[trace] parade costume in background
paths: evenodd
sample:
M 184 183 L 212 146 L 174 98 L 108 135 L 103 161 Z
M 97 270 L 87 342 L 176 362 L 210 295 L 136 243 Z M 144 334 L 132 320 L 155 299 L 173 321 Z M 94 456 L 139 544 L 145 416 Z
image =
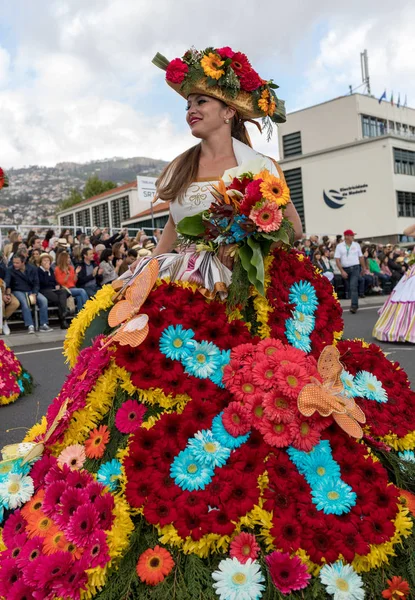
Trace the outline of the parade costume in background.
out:
M 409 598 L 415 591 L 415 540 L 412 533 L 415 483 L 415 434 L 414 393 L 403 370 L 385 357 L 379 348 L 359 340 L 342 340 L 341 309 L 330 283 L 303 255 L 284 246 L 258 255 L 277 235 L 286 238 L 283 211 L 286 185 L 261 169 L 211 188 L 216 201 L 200 218 L 201 246 L 212 244 L 227 230 L 226 242 L 236 245 L 234 274 L 250 279 L 249 295 L 237 306 L 214 296 L 216 282 L 159 278 L 168 257 L 143 261 L 118 295 L 105 285 L 71 323 L 64 349 L 73 370 L 45 416 L 26 436 L 25 444 L 6 448 L 0 476 L 0 491 L 4 512 L 0 561 L 0 595 L 9 600 L 66 598 L 208 600 L 250 600 L 284 598 L 359 600 L 386 597 Z M 184 241 L 191 241 L 197 214 L 177 224 Z M 210 65 L 224 54 L 236 56 L 229 48 L 205 53 Z M 241 264 L 252 250 L 252 269 Z M 246 208 L 248 220 L 236 220 Z
M 415 264 L 412 265 L 397 284 L 383 306 L 379 311 L 379 317 L 373 329 L 373 336 L 379 340 L 390 342 L 406 342 L 415 343 Z
M 24 369 L 12 350 L 5 344 L 3 340 L 0 340 L 0 406 L 11 403 L 18 399 L 20 396 L 29 394 L 32 390 L 32 378 Z
M 19 361 L 12 350 L 5 344 L 3 340 L 0 340 L 0 406 L 8 404 L 13 402 L 23 395 L 30 394 L 32 387 L 32 381 L 31 377 L 22 367 Z M 0 190 L 4 187 L 8 187 L 8 177 L 0 167 Z M 0 295 L 0 323 L 3 323 L 2 313 L 1 292 Z

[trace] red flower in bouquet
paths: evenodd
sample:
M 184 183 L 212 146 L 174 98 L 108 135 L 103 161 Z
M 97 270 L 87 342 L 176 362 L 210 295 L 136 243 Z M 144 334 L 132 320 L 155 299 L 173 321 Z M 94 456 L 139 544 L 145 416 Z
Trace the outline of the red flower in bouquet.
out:
M 171 60 L 168 66 L 166 72 L 166 80 L 172 83 L 181 84 L 184 80 L 187 74 L 189 69 L 188 65 L 178 58 Z
M 382 597 L 387 599 L 394 600 L 405 600 L 408 596 L 410 592 L 410 588 L 408 582 L 399 576 L 393 576 L 391 580 L 387 580 L 388 585 L 387 589 L 382 591 Z
M 263 84 L 263 80 L 261 79 L 256 71 L 252 69 L 248 72 L 242 75 L 240 79 L 241 89 L 248 92 L 252 92 L 259 88 Z
M 248 183 L 246 187 L 244 197 L 241 201 L 240 208 L 240 212 L 248 217 L 254 205 L 262 200 L 262 193 L 260 189 L 260 185 L 262 182 L 262 180 L 255 180 Z
M 229 190 L 233 189 L 245 194 L 247 186 L 251 183 L 251 179 L 247 177 L 245 177 L 239 178 L 235 177 L 227 188 Z
M 238 77 L 241 77 L 249 74 L 252 70 L 251 65 L 246 55 L 240 52 L 235 52 L 232 59 L 231 67 L 234 71 Z

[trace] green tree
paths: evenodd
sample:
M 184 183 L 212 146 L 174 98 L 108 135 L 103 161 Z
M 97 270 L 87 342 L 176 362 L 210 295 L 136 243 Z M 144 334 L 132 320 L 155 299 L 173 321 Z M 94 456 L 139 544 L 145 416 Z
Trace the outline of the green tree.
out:
M 89 177 L 85 185 L 83 195 L 85 199 L 87 199 L 117 187 L 115 183 L 111 181 L 105 181 L 101 180 L 95 175 L 90 177 Z
M 70 192 L 68 197 L 60 202 L 59 205 L 59 210 L 64 210 L 69 208 L 77 204 L 83 200 L 84 198 L 80 192 L 76 188 L 72 188 Z

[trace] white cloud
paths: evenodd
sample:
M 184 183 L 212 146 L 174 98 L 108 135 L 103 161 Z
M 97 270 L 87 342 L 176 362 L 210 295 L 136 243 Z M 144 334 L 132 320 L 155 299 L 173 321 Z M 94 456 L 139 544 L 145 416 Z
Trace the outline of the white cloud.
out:
M 101 157 L 143 155 L 169 159 L 195 141 L 185 128 L 184 121 L 173 123 L 172 114 L 167 114 L 171 92 L 163 87 L 163 74 L 150 63 L 157 50 L 171 58 L 181 55 L 187 46 L 229 45 L 243 49 L 259 69 L 265 63 L 265 76 L 274 77 L 283 69 L 292 73 L 292 90 L 282 90 L 282 98 L 291 95 L 290 109 L 324 100 L 347 91 L 349 83 L 354 85 L 360 82 L 359 52 L 367 46 L 374 89 L 407 84 L 408 99 L 415 88 L 413 58 L 415 50 L 411 26 L 415 18 L 409 0 L 398 5 L 372 0 L 351 0 L 339 9 L 330 0 L 317 0 L 313 2 L 266 0 L 258 7 L 255 3 L 241 4 L 239 0 L 213 0 L 209 3 L 192 0 L 156 0 L 53 0 L 49 2 L 28 3 L 24 0 L 17 0 L 4 8 L 3 20 L 13 31 L 16 48 L 0 48 L 0 163 L 5 167 L 27 164 L 52 164 L 64 160 L 86 160 Z M 269 145 L 250 127 L 256 148 L 277 156 L 276 139 Z M 166 93 L 166 101 L 161 114 L 148 116 L 146 109 L 151 103 L 161 107 L 160 95 Z M 314 40 L 318 27 L 325 28 L 322 40 Z M 298 58 L 298 49 L 305 46 L 310 52 Z

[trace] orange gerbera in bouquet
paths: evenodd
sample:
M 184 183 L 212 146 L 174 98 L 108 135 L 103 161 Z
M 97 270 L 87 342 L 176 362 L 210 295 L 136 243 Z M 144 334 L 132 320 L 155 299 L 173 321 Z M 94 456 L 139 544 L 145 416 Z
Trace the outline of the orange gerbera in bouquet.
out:
M 239 301 L 241 286 L 248 290 L 251 284 L 263 295 L 264 291 L 264 258 L 269 252 L 272 244 L 278 243 L 288 245 L 293 242 L 293 231 L 291 223 L 284 216 L 285 209 L 290 200 L 289 189 L 283 177 L 277 177 L 265 168 L 257 173 L 247 172 L 235 177 L 227 185 L 222 179 L 211 191 L 215 200 L 207 210 L 181 220 L 176 227 L 180 237 L 180 243 L 196 243 L 199 249 L 216 252 L 220 246 L 226 245 L 231 246 L 231 252 L 235 259 L 232 286 L 238 291 Z M 232 289 L 229 295 L 232 299 Z

